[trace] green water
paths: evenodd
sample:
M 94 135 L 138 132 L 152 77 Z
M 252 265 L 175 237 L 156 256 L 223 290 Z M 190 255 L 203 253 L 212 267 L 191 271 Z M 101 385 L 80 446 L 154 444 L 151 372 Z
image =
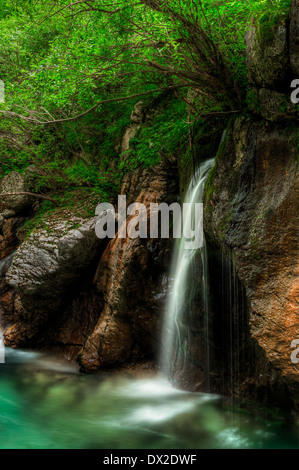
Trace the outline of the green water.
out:
M 281 411 L 254 409 L 242 406 L 232 408 L 223 397 L 205 394 L 193 394 L 173 389 L 163 378 L 136 379 L 121 375 L 107 375 L 85 376 L 78 374 L 74 368 L 53 358 L 26 352 L 6 350 L 6 364 L 0 364 L 0 449 L 15 449 L 21 448 L 36 449 L 84 449 L 88 448 L 103 449 L 128 449 L 132 448 L 153 449 L 163 449 L 278 448 L 298 448 L 298 433 L 288 422 Z

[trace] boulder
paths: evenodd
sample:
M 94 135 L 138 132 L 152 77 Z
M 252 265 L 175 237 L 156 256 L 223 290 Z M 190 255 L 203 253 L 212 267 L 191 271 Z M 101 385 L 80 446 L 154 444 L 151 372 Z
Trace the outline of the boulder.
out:
M 9 285 L 14 288 L 20 297 L 23 309 L 19 324 L 5 334 L 5 340 L 7 345 L 18 343 L 18 331 L 22 331 L 22 345 L 26 338 L 26 330 L 28 334 L 28 339 L 32 339 L 44 322 L 61 310 L 76 296 L 89 273 L 102 248 L 104 242 L 96 237 L 95 230 L 96 217 L 89 220 L 74 218 L 66 220 L 64 216 L 63 221 L 58 219 L 50 221 L 41 229 L 34 231 L 16 252 L 12 265 L 6 274 L 6 280 Z

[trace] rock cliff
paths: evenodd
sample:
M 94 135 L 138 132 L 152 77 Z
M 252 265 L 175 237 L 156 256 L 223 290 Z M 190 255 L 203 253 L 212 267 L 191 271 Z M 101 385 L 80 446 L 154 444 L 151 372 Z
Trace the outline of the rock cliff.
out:
M 248 329 L 244 354 L 246 367 L 241 367 L 245 387 L 254 381 L 257 387 L 268 387 L 273 396 L 277 394 L 276 388 L 281 379 L 286 387 L 285 397 L 291 395 L 296 402 L 298 395 L 298 366 L 291 362 L 291 343 L 298 336 L 299 326 L 298 297 L 299 292 L 298 275 L 298 258 L 293 254 L 297 252 L 298 204 L 298 175 L 297 156 L 298 152 L 293 131 L 285 132 L 283 128 L 265 123 L 263 126 L 248 119 L 237 119 L 229 130 L 225 146 L 218 156 L 216 165 L 208 183 L 205 208 L 205 228 L 215 265 L 221 265 L 223 255 L 228 258 L 233 265 L 234 273 L 224 272 L 230 279 L 223 287 L 237 290 L 236 283 L 240 283 L 239 290 L 244 289 L 246 305 L 242 304 L 242 298 L 236 298 L 236 307 L 240 317 L 233 318 L 227 313 L 226 317 L 218 317 L 229 335 L 232 320 L 234 328 L 238 328 L 238 323 L 245 320 Z M 231 339 L 236 343 L 238 339 L 237 334 Z M 235 343 L 236 355 L 240 351 Z M 234 361 L 238 362 L 239 358 L 235 356 Z M 212 273 L 216 266 L 211 266 Z M 279 389 L 285 387 L 281 383 Z
M 298 72 L 299 57 L 298 52 L 298 2 L 293 0 L 290 25 L 288 21 L 284 21 L 269 28 L 266 40 L 257 24 L 247 35 L 247 57 L 249 80 L 253 85 L 259 98 L 261 113 L 264 120 L 243 117 L 231 122 L 218 153 L 215 166 L 207 183 L 205 203 L 205 228 L 214 264 L 211 265 L 212 277 L 220 279 L 217 269 L 222 269 L 222 284 L 227 289 L 232 286 L 235 291 L 235 304 L 222 305 L 222 312 L 215 308 L 222 328 L 231 336 L 230 353 L 233 367 L 227 372 L 229 377 L 233 377 L 232 389 L 238 387 L 242 381 L 244 389 L 252 390 L 252 383 L 258 396 L 260 387 L 266 389 L 264 393 L 285 401 L 290 400 L 298 404 L 299 366 L 291 361 L 292 341 L 299 336 L 299 308 L 298 258 L 295 254 L 298 250 L 297 234 L 298 228 L 298 106 L 290 104 L 290 84 Z M 232 264 L 232 271 L 228 272 L 223 266 L 223 256 Z M 226 346 L 217 333 L 217 329 L 215 335 L 224 351 Z M 237 347 L 242 333 L 245 350 Z M 245 369 L 238 365 L 241 352 Z M 241 321 L 245 326 L 241 332 L 237 326 Z M 237 377 L 234 367 L 239 366 Z M 223 281 L 223 273 L 229 280 Z M 282 102 L 289 104 L 281 107 Z

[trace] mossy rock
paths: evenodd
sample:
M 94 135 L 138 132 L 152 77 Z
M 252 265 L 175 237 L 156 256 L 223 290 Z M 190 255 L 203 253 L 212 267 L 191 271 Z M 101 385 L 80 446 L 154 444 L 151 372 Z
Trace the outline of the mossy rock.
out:
M 283 120 L 288 119 L 294 119 L 298 118 L 297 106 L 290 101 L 290 96 L 285 94 L 276 92 L 265 88 L 259 90 L 260 111 L 263 118 L 273 122 L 285 121 Z
M 255 85 L 262 87 L 274 87 L 285 83 L 288 78 L 290 68 L 288 44 L 288 21 L 284 18 L 277 21 L 270 17 L 264 16 L 254 22 L 246 35 L 247 60 L 248 78 L 249 83 Z

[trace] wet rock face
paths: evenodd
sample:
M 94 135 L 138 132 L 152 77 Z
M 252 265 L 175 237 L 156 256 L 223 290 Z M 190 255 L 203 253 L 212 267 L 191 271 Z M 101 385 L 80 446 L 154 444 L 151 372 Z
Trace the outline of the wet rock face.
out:
M 0 327 L 5 328 L 11 325 L 17 321 L 15 305 L 16 298 L 16 294 L 12 288 L 6 283 L 5 275 L 12 263 L 14 256 L 14 252 L 6 257 L 0 260 Z
M 82 220 L 66 221 L 55 223 L 45 229 L 38 230 L 31 235 L 28 240 L 24 242 L 17 252 L 14 259 L 13 264 L 6 276 L 8 283 L 19 291 L 22 295 L 27 296 L 39 295 L 47 297 L 51 296 L 60 297 L 72 283 L 79 271 L 89 266 L 97 254 L 97 250 L 101 242 L 96 236 L 95 231 L 95 224 L 96 218 L 89 220 Z M 71 227 L 76 225 L 76 229 Z
M 80 367 L 86 372 L 91 372 L 103 367 L 114 366 L 130 361 L 138 360 L 152 355 L 154 351 L 158 351 L 161 327 L 161 318 L 167 291 L 167 274 L 169 263 L 170 251 L 169 240 L 153 239 L 120 239 L 117 234 L 115 239 L 111 240 L 100 261 L 94 281 L 97 292 L 103 297 L 104 307 L 96 326 L 86 343 L 79 356 Z M 148 207 L 150 203 L 173 202 L 176 186 L 169 170 L 162 165 L 153 171 L 149 170 L 138 171 L 125 180 L 122 190 L 122 194 L 128 194 L 128 203 L 135 202 L 141 202 Z
M 51 226 L 34 232 L 21 246 L 16 252 L 12 265 L 6 274 L 6 281 L 18 294 L 23 308 L 18 320 L 18 324 L 14 326 L 5 333 L 5 341 L 7 345 L 26 345 L 43 327 L 50 317 L 54 316 L 66 306 L 80 291 L 85 278 L 88 278 L 89 269 L 93 266 L 99 254 L 103 241 L 97 238 L 95 232 L 95 226 L 96 218 L 89 220 L 76 219 L 60 222 L 54 221 Z
M 73 293 L 74 298 L 68 297 L 68 304 L 59 309 L 56 315 L 52 310 L 50 318 L 45 318 L 40 311 L 36 312 L 37 319 L 30 322 L 26 321 L 26 314 L 19 295 L 12 289 L 3 289 L 0 282 L 0 287 L 2 294 L 0 298 L 0 312 L 2 325 L 6 328 L 5 335 L 5 343 L 9 346 L 15 348 L 24 348 L 31 347 L 43 351 L 51 352 L 68 360 L 75 360 L 87 337 L 94 328 L 98 319 L 98 316 L 103 307 L 102 301 L 94 290 L 90 288 L 78 288 L 78 293 Z
M 261 350 L 255 359 L 255 365 L 248 368 L 248 381 L 250 375 L 259 383 L 259 376 L 264 375 L 263 380 L 270 386 L 271 382 L 281 379 L 295 403 L 298 399 L 298 384 L 299 380 L 297 366 L 291 362 L 291 342 L 297 337 L 299 329 L 299 313 L 296 298 L 298 294 L 298 259 L 294 255 L 297 251 L 296 230 L 298 212 L 297 157 L 296 140 L 295 135 L 278 126 L 268 124 L 262 127 L 252 122 L 240 119 L 230 131 L 225 149 L 218 159 L 212 177 L 208 183 L 209 191 L 205 207 L 206 229 L 210 243 L 226 253 L 233 261 L 238 279 L 245 288 L 248 307 L 251 344 L 248 345 L 248 353 L 254 341 Z M 259 358 L 264 353 L 263 370 L 259 369 Z

